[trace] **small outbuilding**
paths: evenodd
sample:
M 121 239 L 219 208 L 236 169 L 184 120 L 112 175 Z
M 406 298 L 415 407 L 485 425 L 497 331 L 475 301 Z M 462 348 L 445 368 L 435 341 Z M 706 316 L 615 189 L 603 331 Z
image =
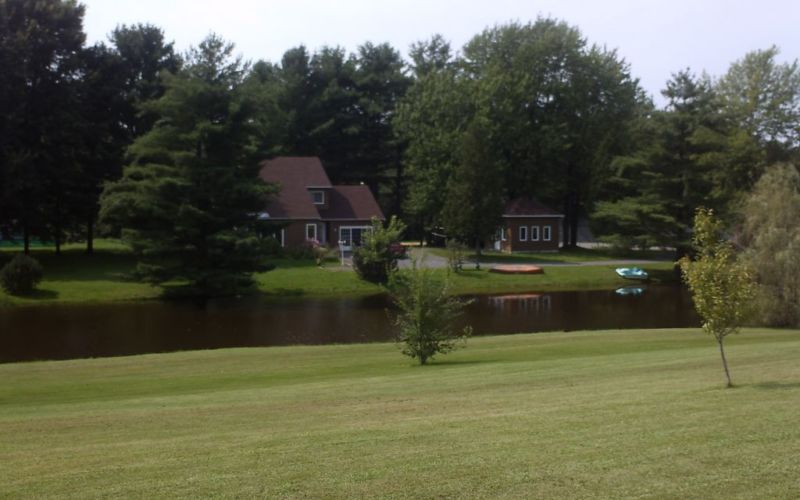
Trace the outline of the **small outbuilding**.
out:
M 506 204 L 503 216 L 503 226 L 499 228 L 493 242 L 493 249 L 505 252 L 526 252 L 558 251 L 561 239 L 561 231 L 564 215 L 532 198 L 516 198 Z

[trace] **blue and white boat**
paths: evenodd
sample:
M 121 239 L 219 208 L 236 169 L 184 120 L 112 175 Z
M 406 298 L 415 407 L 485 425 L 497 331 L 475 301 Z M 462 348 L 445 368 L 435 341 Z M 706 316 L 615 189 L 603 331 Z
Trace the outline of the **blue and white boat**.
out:
M 632 267 L 630 268 L 617 268 L 616 272 L 620 277 L 628 279 L 640 280 L 644 280 L 648 279 L 648 273 L 642 269 L 637 267 Z

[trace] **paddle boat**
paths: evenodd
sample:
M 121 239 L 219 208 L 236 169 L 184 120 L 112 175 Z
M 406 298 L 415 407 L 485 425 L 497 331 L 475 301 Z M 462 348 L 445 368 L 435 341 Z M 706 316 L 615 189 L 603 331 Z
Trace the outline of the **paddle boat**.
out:
M 630 268 L 618 268 L 615 270 L 618 275 L 623 278 L 628 279 L 641 280 L 645 280 L 649 278 L 647 272 L 637 267 L 632 267 Z

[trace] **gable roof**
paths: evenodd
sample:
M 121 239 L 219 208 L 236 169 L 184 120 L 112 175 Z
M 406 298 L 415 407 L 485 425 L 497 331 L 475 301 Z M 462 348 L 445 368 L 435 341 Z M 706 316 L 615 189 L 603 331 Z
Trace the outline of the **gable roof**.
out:
M 504 210 L 503 217 L 562 217 L 564 216 L 555 210 L 548 207 L 535 199 L 529 198 L 516 198 L 507 203 Z
M 340 220 L 349 219 L 368 220 L 372 217 L 384 218 L 381 210 L 368 187 L 363 185 L 351 186 L 332 186 L 319 157 L 277 157 L 262 162 L 259 176 L 267 182 L 275 183 L 280 186 L 279 193 L 264 207 L 269 219 L 328 220 Z M 328 198 L 327 208 L 323 208 L 313 203 L 308 188 L 317 188 L 325 190 Z
M 386 220 L 371 191 L 367 185 L 354 185 L 352 186 L 334 186 L 330 193 L 329 208 L 324 210 L 320 208 L 319 212 L 322 218 L 326 220 L 345 220 L 349 219 L 362 220 L 368 220 L 374 216 L 381 220 Z

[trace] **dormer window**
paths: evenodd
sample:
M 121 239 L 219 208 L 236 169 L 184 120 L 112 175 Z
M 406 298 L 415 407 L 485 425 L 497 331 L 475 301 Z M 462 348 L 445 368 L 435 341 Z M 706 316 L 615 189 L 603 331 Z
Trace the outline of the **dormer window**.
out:
M 318 205 L 324 205 L 325 203 L 325 195 L 324 191 L 310 191 L 312 199 L 313 204 Z

